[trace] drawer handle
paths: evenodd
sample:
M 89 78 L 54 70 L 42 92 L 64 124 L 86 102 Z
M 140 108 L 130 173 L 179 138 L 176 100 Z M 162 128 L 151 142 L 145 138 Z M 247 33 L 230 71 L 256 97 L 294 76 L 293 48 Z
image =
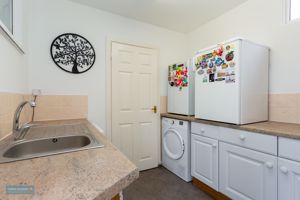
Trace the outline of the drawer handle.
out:
M 266 164 L 267 168 L 272 169 L 274 166 L 274 164 L 270 162 L 266 162 Z
M 201 130 L 201 133 L 204 133 L 205 131 L 205 129 L 203 127 Z
M 212 147 L 215 148 L 217 147 L 217 144 L 212 144 Z
M 241 135 L 239 136 L 240 140 L 244 141 L 246 138 L 244 135 Z
M 283 174 L 287 174 L 288 173 L 288 169 L 285 167 L 280 167 L 280 169 Z

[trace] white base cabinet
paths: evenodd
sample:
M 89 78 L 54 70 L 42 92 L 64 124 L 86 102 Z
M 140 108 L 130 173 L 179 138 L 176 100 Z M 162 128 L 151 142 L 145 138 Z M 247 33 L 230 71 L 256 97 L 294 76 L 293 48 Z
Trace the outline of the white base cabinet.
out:
M 235 200 L 277 200 L 277 157 L 267 154 L 256 151 L 221 142 L 219 142 L 219 179 L 220 181 L 219 186 L 219 190 L 226 195 Z
M 218 191 L 218 140 L 216 140 L 209 138 L 193 134 L 192 133 L 191 140 L 191 175 L 204 183 L 209 186 Z
M 278 200 L 299 200 L 300 198 L 300 164 L 299 162 L 291 161 L 286 159 L 280 158 L 278 158 Z

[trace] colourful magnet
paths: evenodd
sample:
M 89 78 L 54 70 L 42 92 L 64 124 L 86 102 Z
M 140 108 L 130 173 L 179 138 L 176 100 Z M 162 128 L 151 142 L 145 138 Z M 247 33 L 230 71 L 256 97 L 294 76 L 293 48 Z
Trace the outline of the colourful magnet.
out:
M 216 52 L 217 54 L 217 55 L 221 57 L 223 54 L 223 50 L 224 52 L 222 45 L 219 49 L 218 48 Z
M 208 54 L 207 55 L 208 60 L 209 59 L 213 57 L 213 55 L 214 54 L 210 53 Z
M 213 61 L 210 61 L 209 66 L 209 68 L 213 68 L 214 66 L 214 65 Z
M 202 63 L 201 61 L 200 65 L 202 69 L 209 67 L 208 66 L 207 60 L 202 60 Z
M 226 48 L 227 52 L 228 51 L 231 49 L 230 45 L 227 45 Z
M 221 58 L 217 58 L 215 62 L 215 65 L 220 66 L 223 64 L 224 64 L 224 60 Z
M 223 65 L 222 63 L 222 69 L 224 69 L 228 68 L 228 64 L 224 63 Z
M 234 52 L 232 51 L 230 52 L 225 56 L 226 60 L 227 62 L 228 60 L 228 62 L 233 60 L 234 56 Z
M 207 83 L 208 81 L 208 79 L 206 75 L 204 78 L 203 76 L 203 83 Z
M 226 76 L 226 73 L 224 72 L 218 72 L 217 75 L 217 77 L 222 77 Z
M 217 55 L 217 51 L 215 49 L 212 53 L 213 57 L 215 58 Z

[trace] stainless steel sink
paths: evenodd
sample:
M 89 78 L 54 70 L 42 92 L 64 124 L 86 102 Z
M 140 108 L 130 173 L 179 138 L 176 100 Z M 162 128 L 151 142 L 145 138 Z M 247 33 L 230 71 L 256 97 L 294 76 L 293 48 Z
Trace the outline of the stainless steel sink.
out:
M 10 162 L 14 161 L 34 158 L 65 153 L 83 150 L 102 147 L 104 146 L 86 129 L 85 128 L 83 132 L 81 127 L 81 129 L 77 129 L 73 127 L 72 130 L 79 130 L 79 134 L 71 135 L 69 134 L 61 136 L 47 137 L 34 139 L 34 138 L 30 139 L 26 139 L 22 141 L 16 142 L 11 143 L 7 148 L 0 150 L 0 163 Z M 41 129 L 48 130 L 53 130 L 53 126 L 47 129 L 47 127 L 42 127 Z M 67 127 L 58 126 L 62 128 L 60 129 L 67 130 L 71 127 L 65 128 Z M 35 128 L 37 132 L 40 129 Z M 59 132 L 57 128 L 55 133 Z

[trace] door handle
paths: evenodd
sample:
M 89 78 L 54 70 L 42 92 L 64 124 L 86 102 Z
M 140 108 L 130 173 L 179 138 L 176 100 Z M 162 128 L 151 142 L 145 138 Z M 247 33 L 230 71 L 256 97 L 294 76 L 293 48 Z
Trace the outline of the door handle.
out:
M 151 110 L 155 113 L 157 113 L 157 106 L 154 106 Z

